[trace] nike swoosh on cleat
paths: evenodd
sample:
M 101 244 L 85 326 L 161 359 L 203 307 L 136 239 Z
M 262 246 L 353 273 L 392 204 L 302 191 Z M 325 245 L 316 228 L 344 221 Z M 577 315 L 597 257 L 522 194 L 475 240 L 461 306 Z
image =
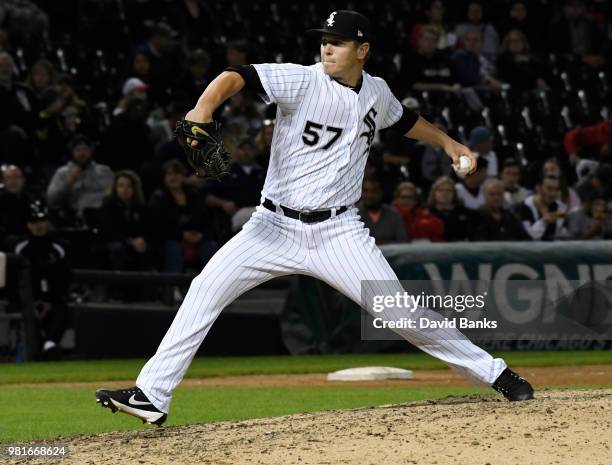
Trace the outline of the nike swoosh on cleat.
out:
M 152 403 L 151 402 L 147 402 L 139 401 L 135 400 L 135 395 L 137 394 L 134 394 L 129 398 L 128 403 L 132 405 L 152 405 Z

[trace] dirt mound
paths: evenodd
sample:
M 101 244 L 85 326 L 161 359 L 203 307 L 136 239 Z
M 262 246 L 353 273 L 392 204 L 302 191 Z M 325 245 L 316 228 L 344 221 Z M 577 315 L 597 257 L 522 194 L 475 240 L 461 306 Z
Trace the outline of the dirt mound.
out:
M 562 390 L 538 391 L 536 400 L 522 403 L 509 403 L 495 396 L 474 396 L 341 411 L 334 411 L 237 422 L 226 422 L 75 437 L 68 441 L 71 457 L 57 461 L 58 464 L 157 464 L 161 465 L 198 464 L 232 465 L 241 464 L 375 464 L 414 464 L 433 465 L 456 464 L 483 465 L 550 464 L 607 464 L 612 453 L 608 439 L 612 436 L 612 389 L 592 390 Z M 45 464 L 54 463 L 46 459 L 27 462 Z

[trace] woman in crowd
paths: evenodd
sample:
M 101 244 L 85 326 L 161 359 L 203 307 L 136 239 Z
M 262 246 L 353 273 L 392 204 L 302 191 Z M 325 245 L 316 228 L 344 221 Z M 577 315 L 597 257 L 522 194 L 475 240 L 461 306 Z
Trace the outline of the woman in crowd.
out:
M 471 223 L 474 213 L 464 207 L 456 194 L 455 183 L 448 177 L 440 177 L 432 186 L 427 202 L 430 212 L 444 222 L 444 240 L 449 241 L 463 241 L 468 239 Z
M 35 97 L 38 99 L 44 94 L 44 92 L 50 89 L 54 82 L 56 72 L 54 66 L 49 61 L 40 59 L 31 66 L 26 82 L 32 91 Z
M 148 238 L 149 224 L 149 217 L 145 203 L 139 176 L 132 171 L 124 170 L 116 173 L 110 194 L 105 199 L 100 211 L 98 228 L 104 243 L 104 248 L 107 253 L 110 268 L 114 270 L 143 270 L 151 268 L 150 251 L 150 246 Z
M 582 240 L 591 240 L 612 239 L 612 214 L 609 210 L 605 198 L 597 198 L 583 207 L 570 213 L 567 220 L 569 233 L 572 238 Z
M 440 242 L 444 241 L 444 222 L 419 205 L 419 196 L 418 191 L 415 185 L 409 182 L 403 182 L 398 185 L 395 192 L 393 204 L 400 214 L 404 222 L 407 235 L 411 240 L 420 239 L 426 239 L 435 242 Z
M 152 229 L 152 235 L 161 253 L 161 271 L 180 273 L 184 271 L 187 265 L 200 270 L 218 249 L 218 244 L 211 239 L 212 231 L 212 226 L 209 221 L 211 216 L 199 195 L 185 184 L 186 167 L 178 160 L 170 160 L 162 166 L 163 186 L 153 194 L 149 204 L 152 217 L 157 221 Z
M 532 49 L 541 50 L 542 35 L 541 22 L 537 10 L 537 6 L 532 2 L 530 6 L 532 10 L 528 10 L 526 0 L 519 0 L 511 2 L 508 12 L 508 16 L 500 21 L 498 30 L 503 37 L 506 37 L 511 30 L 518 30 L 524 34 Z
M 501 53 L 497 62 L 498 78 L 503 81 L 510 84 L 512 88 L 518 91 L 526 91 L 538 88 L 546 90 L 549 87 L 544 78 L 545 74 L 545 69 L 542 63 L 537 60 L 531 53 L 529 44 L 527 38 L 523 32 L 517 29 L 513 29 L 505 36 L 500 49 Z
M 478 1 L 471 1 L 468 5 L 466 13 L 466 22 L 460 24 L 456 27 L 455 32 L 458 37 L 463 37 L 467 30 L 476 28 L 481 31 L 482 45 L 482 53 L 491 63 L 495 63 L 497 57 L 499 45 L 499 36 L 494 26 L 490 23 L 483 21 L 483 5 Z

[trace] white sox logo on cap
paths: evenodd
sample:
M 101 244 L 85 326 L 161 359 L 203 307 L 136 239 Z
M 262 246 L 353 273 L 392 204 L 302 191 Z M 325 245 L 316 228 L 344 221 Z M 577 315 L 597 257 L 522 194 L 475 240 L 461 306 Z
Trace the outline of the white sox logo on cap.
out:
M 328 18 L 327 21 L 327 25 L 330 26 L 330 27 L 334 25 L 335 21 L 335 19 L 334 18 L 337 13 L 336 12 L 332 12 Z
M 349 10 L 337 10 L 330 13 L 326 20 L 322 23 L 323 27 L 318 29 L 311 29 L 307 32 L 316 32 L 324 34 L 329 34 L 354 40 L 361 43 L 370 41 L 372 37 L 371 25 L 368 19 L 360 13 Z

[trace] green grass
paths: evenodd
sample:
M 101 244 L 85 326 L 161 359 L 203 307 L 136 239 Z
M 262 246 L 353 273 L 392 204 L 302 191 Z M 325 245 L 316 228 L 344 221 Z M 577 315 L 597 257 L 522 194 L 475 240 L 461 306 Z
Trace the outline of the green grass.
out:
M 109 411 L 95 404 L 92 387 L 63 387 L 50 385 L 25 387 L 13 385 L 23 383 L 133 380 L 146 360 L 104 360 L 102 361 L 7 364 L 0 364 L 0 443 L 42 439 L 119 430 L 132 430 L 146 427 L 133 418 L 123 414 L 111 415 Z M 442 387 L 434 388 L 390 387 L 377 388 L 334 385 L 329 387 L 215 388 L 179 387 L 175 394 L 168 424 L 173 425 L 265 417 L 304 412 L 361 407 L 439 398 L 451 395 L 463 395 L 480 392 L 493 393 L 487 388 Z M 393 366 L 417 370 L 443 368 L 443 364 L 429 356 L 419 353 L 397 354 L 252 357 L 211 357 L 195 359 L 187 375 L 192 378 L 234 375 L 263 374 L 318 373 L 358 366 Z M 612 351 L 569 352 L 512 352 L 494 354 L 502 357 L 511 365 L 517 367 L 612 364 Z
M 433 369 L 446 367 L 443 363 L 423 353 L 403 354 L 326 355 L 306 356 L 227 357 L 201 357 L 194 360 L 187 374 L 188 378 L 236 375 L 264 374 L 323 373 L 351 367 L 364 366 L 390 366 L 412 369 Z M 135 378 L 146 360 L 142 359 L 126 360 L 73 361 L 63 362 L 39 362 L 15 364 L 0 364 L 0 385 L 22 383 L 131 380 Z M 502 357 L 512 366 L 519 367 L 606 364 L 612 364 L 612 351 L 564 351 L 562 352 L 501 352 L 494 355 Z
M 463 387 L 438 387 L 434 388 L 333 386 L 322 388 L 214 388 L 201 389 L 193 387 L 178 388 L 175 394 L 167 426 L 258 418 L 335 409 L 342 409 L 400 403 L 478 393 L 493 394 L 489 388 Z M 14 443 L 18 441 L 40 440 L 113 431 L 139 430 L 152 427 L 140 423 L 137 419 L 120 413 L 114 415 L 97 405 L 94 400 L 93 389 L 41 387 L 19 388 L 4 387 L 0 391 L 0 443 Z M 600 386 L 585 385 L 571 388 L 595 388 Z
M 177 389 L 167 425 L 175 425 L 278 416 L 287 414 L 388 404 L 490 391 L 489 389 L 448 387 L 423 389 L 399 387 L 366 388 L 349 386 L 328 388 L 213 388 L 201 389 L 188 387 Z M 51 438 L 120 430 L 135 430 L 150 427 L 127 415 L 118 413 L 113 416 L 108 409 L 103 409 L 95 403 L 92 389 L 82 388 L 62 388 L 36 387 L 23 389 L 3 388 L 0 392 L 0 443 Z

